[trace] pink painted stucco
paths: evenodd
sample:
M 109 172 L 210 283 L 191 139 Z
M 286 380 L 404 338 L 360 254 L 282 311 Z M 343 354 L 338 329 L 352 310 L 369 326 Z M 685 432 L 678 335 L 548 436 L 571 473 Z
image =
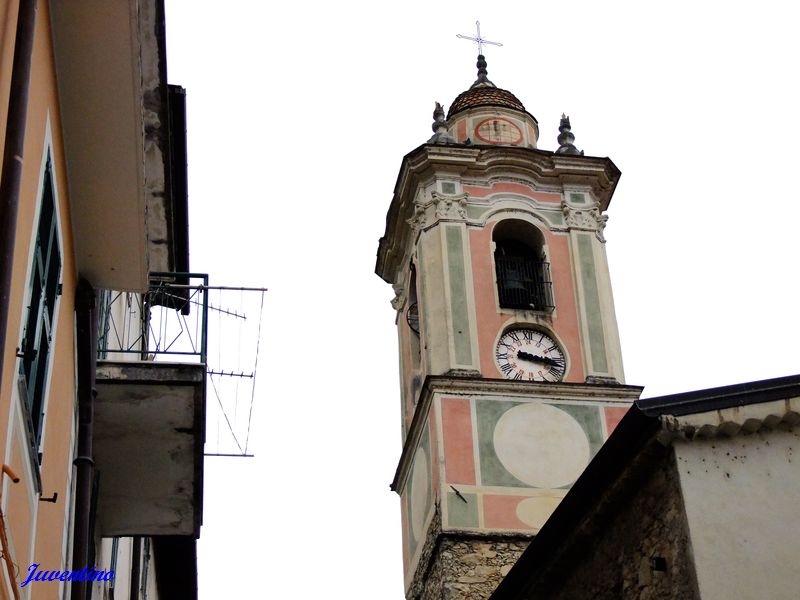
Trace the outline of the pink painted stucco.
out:
M 441 478 L 440 471 L 439 454 L 438 449 L 439 447 L 438 432 L 436 413 L 432 405 L 429 415 L 430 447 L 428 451 L 430 458 L 430 463 L 431 483 L 434 496 L 438 495 L 438 492 Z
M 403 321 L 398 320 L 399 342 L 399 351 L 402 357 L 403 371 L 403 406 L 404 430 L 407 431 L 410 425 L 414 412 L 413 375 L 414 375 L 412 351 L 409 336 L 414 334 L 409 332 L 407 327 Z
M 496 495 L 483 495 L 484 521 L 484 527 L 495 529 L 520 529 L 529 530 L 532 528 L 517 517 L 516 510 L 519 503 L 528 498 L 524 496 Z
M 492 350 L 501 331 L 513 318 L 515 311 L 506 309 L 501 313 L 497 301 L 492 251 L 492 231 L 497 222 L 490 222 L 484 228 L 470 230 L 470 243 L 477 322 L 479 347 L 485 349 L 481 354 L 481 373 L 484 377 L 499 378 L 503 377 L 495 362 Z M 570 382 L 583 382 L 586 378 L 580 347 L 579 326 L 574 287 L 571 274 L 572 268 L 564 268 L 571 260 L 567 236 L 554 234 L 541 226 L 550 255 L 553 291 L 556 307 L 550 318 L 548 326 L 565 347 L 568 360 L 568 369 L 564 380 Z
M 473 453 L 472 416 L 469 399 L 442 398 L 442 423 L 445 464 L 445 475 L 446 483 L 453 484 L 475 485 L 475 467 Z
M 607 435 L 611 434 L 617 426 L 623 417 L 628 411 L 630 407 L 606 407 L 604 410 L 604 414 L 607 430 Z
M 409 537 L 409 526 L 407 511 L 407 492 L 404 492 L 401 496 L 401 512 L 402 534 L 402 554 L 404 573 L 407 573 L 410 565 L 410 551 L 409 546 L 410 542 Z
M 459 142 L 463 142 L 467 137 L 467 127 L 466 120 L 461 120 L 456 127 L 456 138 Z

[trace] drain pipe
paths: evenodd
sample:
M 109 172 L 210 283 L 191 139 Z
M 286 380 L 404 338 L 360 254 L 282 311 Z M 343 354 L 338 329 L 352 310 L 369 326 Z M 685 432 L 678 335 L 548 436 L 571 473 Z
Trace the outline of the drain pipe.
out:
M 78 449 L 74 464 L 76 468 L 75 514 L 74 523 L 72 571 L 80 571 L 88 566 L 91 524 L 91 509 L 94 469 L 92 442 L 93 434 L 93 418 L 94 402 L 97 394 L 95 386 L 97 347 L 97 308 L 95 291 L 86 279 L 80 278 L 76 293 L 77 357 L 78 401 Z M 71 600 L 85 600 L 87 596 L 87 581 L 72 581 Z
M 11 279 L 16 232 L 16 227 L 23 162 L 23 151 L 26 125 L 32 53 L 37 7 L 37 0 L 20 0 L 18 14 L 4 146 L 2 168 L 0 172 L 0 383 L 2 380 L 9 306 L 11 294 Z

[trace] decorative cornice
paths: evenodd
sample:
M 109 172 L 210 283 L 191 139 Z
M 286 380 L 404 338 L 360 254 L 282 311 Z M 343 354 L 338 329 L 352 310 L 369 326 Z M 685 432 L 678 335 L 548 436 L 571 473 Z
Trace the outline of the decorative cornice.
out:
M 492 146 L 438 145 L 425 144 L 404 157 L 395 187 L 394 196 L 388 212 L 385 234 L 380 241 L 375 271 L 387 282 L 394 281 L 407 247 L 420 229 L 430 226 L 430 219 L 436 217 L 423 212 L 416 198 L 419 187 L 430 184 L 440 174 L 478 181 L 499 181 L 510 180 L 526 182 L 532 187 L 557 191 L 578 186 L 587 190 L 597 201 L 597 207 L 601 213 L 606 210 L 620 176 L 620 172 L 610 159 L 586 156 L 557 155 L 552 152 L 522 147 Z M 452 218 L 464 221 L 459 210 L 465 205 L 459 201 L 442 209 Z M 599 223 L 596 229 L 603 230 Z

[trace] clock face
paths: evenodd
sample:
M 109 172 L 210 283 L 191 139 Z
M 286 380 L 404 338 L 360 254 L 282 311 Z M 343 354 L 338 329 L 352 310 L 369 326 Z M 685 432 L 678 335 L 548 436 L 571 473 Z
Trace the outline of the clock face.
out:
M 563 380 L 566 369 L 566 361 L 562 350 L 552 338 L 538 330 L 518 328 L 507 331 L 500 339 L 496 347 L 495 358 L 498 367 L 506 378 L 514 380 L 544 381 L 555 382 Z

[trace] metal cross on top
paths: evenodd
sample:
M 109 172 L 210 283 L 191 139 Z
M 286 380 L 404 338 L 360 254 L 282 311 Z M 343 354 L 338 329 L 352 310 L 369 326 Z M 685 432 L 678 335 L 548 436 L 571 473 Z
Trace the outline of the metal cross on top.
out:
M 476 20 L 476 27 L 477 33 L 475 37 L 459 34 L 455 36 L 461 39 L 465 39 L 470 40 L 478 44 L 479 51 L 479 55 L 483 55 L 483 45 L 486 44 L 494 45 L 500 47 L 503 45 L 502 43 L 490 41 L 482 38 L 480 30 L 480 22 Z

